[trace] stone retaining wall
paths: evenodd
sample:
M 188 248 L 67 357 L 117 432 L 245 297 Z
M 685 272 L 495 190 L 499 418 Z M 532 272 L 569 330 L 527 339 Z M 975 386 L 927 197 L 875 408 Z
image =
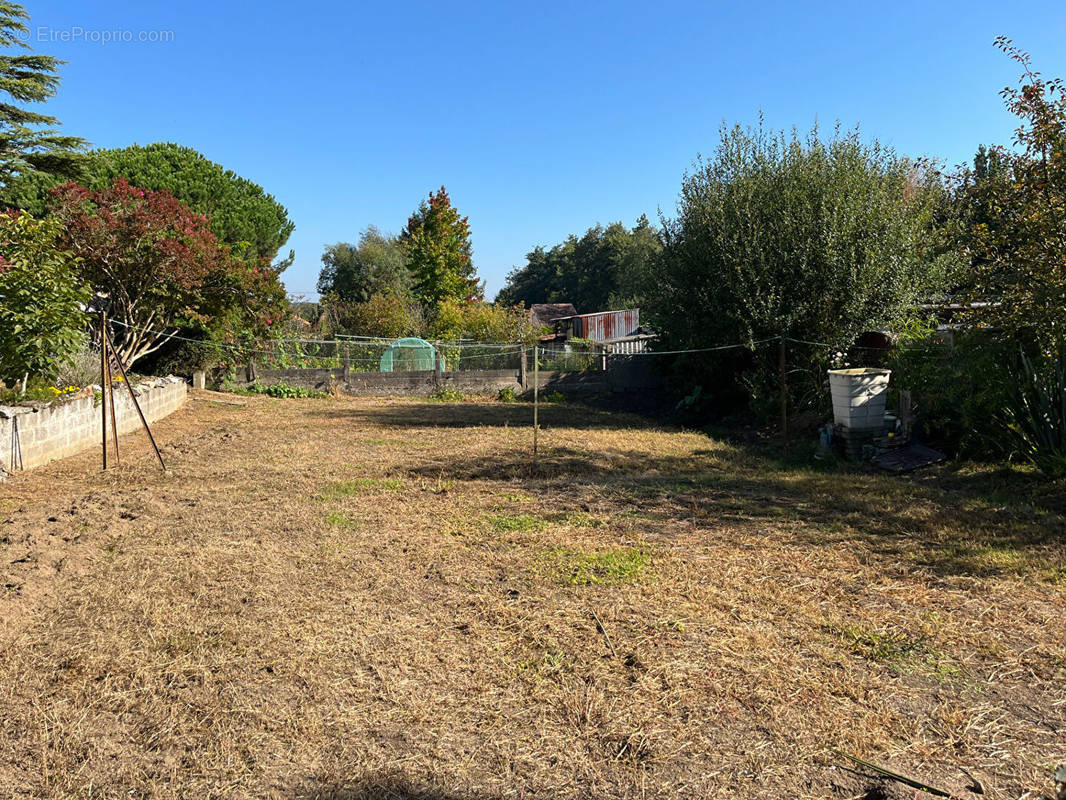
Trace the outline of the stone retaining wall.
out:
M 20 468 L 28 469 L 96 447 L 101 444 L 101 409 L 93 395 L 87 393 L 82 397 L 35 406 L 0 406 L 0 468 L 9 471 Z M 134 387 L 141 408 L 149 423 L 163 418 L 179 408 L 186 401 L 187 385 L 182 379 L 170 376 L 143 382 Z M 126 388 L 116 383 L 114 391 L 117 426 L 120 435 L 137 429 L 142 425 Z M 110 420 L 107 421 L 110 439 Z

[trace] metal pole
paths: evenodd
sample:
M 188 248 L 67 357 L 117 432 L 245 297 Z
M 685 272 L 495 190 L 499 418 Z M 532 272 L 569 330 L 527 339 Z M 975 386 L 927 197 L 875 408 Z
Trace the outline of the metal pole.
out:
M 105 336 L 115 356 L 116 362 L 122 374 L 123 380 L 129 391 L 133 403 L 151 443 L 156 455 L 163 470 L 167 472 L 167 469 L 153 435 L 148 424 L 131 385 L 120 356 L 119 356 L 105 330 Z
M 109 401 L 112 436 L 114 444 L 115 461 L 117 466 L 121 464 L 120 458 L 115 405 L 113 385 L 113 376 L 110 363 L 110 356 L 114 355 L 113 351 L 105 355 L 106 371 L 106 390 Z
M 539 421 L 538 417 L 539 405 L 539 349 L 535 345 L 533 349 L 534 363 L 533 367 L 534 377 L 534 420 L 533 443 L 533 452 L 535 458 L 538 451 L 538 437 Z
M 779 368 L 780 390 L 780 419 L 781 441 L 783 449 L 787 443 L 787 429 L 788 425 L 787 406 L 787 381 L 786 358 L 786 337 L 782 334 L 779 338 Z
M 108 372 L 107 367 L 106 312 L 100 311 L 100 359 L 101 381 L 101 420 L 102 442 L 102 469 L 107 471 L 107 382 Z

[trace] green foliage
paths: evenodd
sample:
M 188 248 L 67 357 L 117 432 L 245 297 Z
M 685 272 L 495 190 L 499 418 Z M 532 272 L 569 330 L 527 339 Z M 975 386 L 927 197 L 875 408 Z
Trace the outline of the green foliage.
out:
M 442 402 L 461 402 L 465 399 L 465 395 L 458 390 L 450 387 L 442 387 L 431 395 L 430 399 Z
M 0 388 L 0 404 L 9 405 L 22 403 L 49 402 L 70 397 L 83 387 L 63 384 L 59 386 L 40 379 L 29 379 L 24 386 L 21 382 L 14 388 Z
M 5 190 L 10 181 L 18 176 L 36 174 L 69 176 L 76 173 L 78 166 L 78 153 L 84 146 L 83 139 L 59 134 L 54 128 L 59 123 L 54 117 L 27 110 L 24 104 L 42 102 L 55 95 L 59 86 L 58 67 L 63 63 L 54 57 L 27 52 L 19 53 L 18 49 L 30 51 L 24 40 L 29 37 L 28 14 L 21 4 L 0 1 L 0 47 L 6 52 L 0 53 L 0 94 L 4 95 L 0 107 L 0 186 Z
M 1021 369 L 1014 376 L 1014 390 L 1007 408 L 1008 426 L 1022 454 L 1043 472 L 1053 478 L 1066 477 L 1066 348 L 1054 353 L 1048 353 L 1034 360 L 1021 354 Z
M 620 223 L 589 228 L 581 238 L 571 234 L 564 242 L 546 250 L 539 246 L 527 255 L 527 263 L 509 273 L 506 284 L 497 297 L 497 302 L 511 305 L 521 303 L 570 302 L 584 312 L 640 305 L 653 282 L 656 262 L 662 247 L 658 232 L 643 214 L 631 231 Z
M 81 308 L 90 298 L 89 288 L 79 277 L 77 258 L 57 243 L 60 231 L 56 221 L 36 221 L 27 214 L 0 215 L 0 380 L 24 380 L 27 374 L 46 379 L 52 379 L 84 344 L 87 318 Z
M 236 254 L 249 261 L 274 261 L 294 229 L 286 209 L 260 186 L 211 161 L 194 149 L 171 143 L 156 143 L 145 146 L 135 145 L 123 148 L 95 150 L 84 156 L 78 181 L 91 190 L 103 191 L 121 177 L 140 189 L 168 192 L 190 211 L 207 216 L 209 230 L 222 242 L 229 245 Z M 47 210 L 51 189 L 60 181 L 49 176 L 33 176 L 15 182 L 7 192 L 7 201 L 40 217 Z M 291 261 L 292 253 L 285 259 L 273 266 L 280 273 Z
M 465 301 L 446 299 L 437 306 L 428 326 L 429 335 L 437 340 L 452 341 L 467 339 L 477 342 L 498 343 L 532 343 L 536 338 L 536 332 L 528 313 L 520 306 L 509 306 L 487 303 L 479 300 Z
M 322 256 L 323 267 L 318 280 L 317 289 L 320 294 L 336 298 L 346 302 L 364 302 L 375 296 L 406 297 L 409 291 L 410 279 L 404 252 L 397 237 L 383 233 L 373 226 L 369 227 L 361 233 L 357 246 L 342 242 L 327 246 Z
M 1002 93 L 1007 109 L 1021 120 L 1012 149 L 997 147 L 979 152 L 973 169 L 963 172 L 957 191 L 963 210 L 962 242 L 972 261 L 969 289 L 972 299 L 992 302 L 976 312 L 977 321 L 992 325 L 1021 342 L 1037 342 L 1045 349 L 1057 347 L 1066 340 L 1066 133 L 1066 86 L 1061 79 L 1045 79 L 1032 69 L 1029 56 L 1012 45 L 1009 40 L 999 36 L 995 44 L 1023 68 L 1020 88 L 1005 88 Z
M 166 191 L 143 190 L 120 178 L 104 190 L 94 192 L 76 184 L 67 184 L 54 189 L 53 211 L 62 228 L 60 243 L 80 257 L 82 274 L 93 289 L 111 298 L 110 316 L 122 325 L 114 333 L 116 350 L 127 365 L 162 347 L 169 333 L 186 332 L 229 343 L 261 337 L 287 313 L 287 301 L 276 271 L 264 259 L 252 263 L 238 257 L 209 230 L 206 218 L 185 207 Z
M 438 193 L 430 192 L 428 202 L 424 201 L 410 218 L 400 237 L 411 275 L 413 296 L 427 309 L 434 309 L 446 300 L 462 301 L 472 297 L 481 298 L 483 291 L 473 264 L 469 222 L 452 205 L 443 185 Z
M 816 128 L 806 137 L 738 127 L 721 130 L 721 142 L 711 161 L 700 160 L 683 181 L 676 219 L 665 222 L 662 268 L 651 302 L 652 320 L 662 333 L 667 350 L 750 342 L 780 335 L 829 343 L 844 351 L 863 330 L 897 328 L 913 317 L 918 302 L 943 287 L 955 262 L 937 228 L 944 204 L 938 175 L 928 164 L 900 157 L 876 142 L 866 146 L 855 132 L 821 139 Z M 742 357 L 714 361 L 717 375 L 704 374 L 712 365 L 710 360 L 693 359 L 683 363 L 683 384 L 713 387 L 719 393 L 743 384 L 749 399 L 774 390 L 777 359 Z M 817 374 L 828 364 L 805 354 Z
M 1012 384 L 1011 365 L 1016 358 L 1016 348 L 995 335 L 983 330 L 957 330 L 950 339 L 941 333 L 916 326 L 900 340 L 887 365 L 892 370 L 891 391 L 906 389 L 911 390 L 923 438 L 953 456 L 997 460 L 1008 457 L 1010 447 L 1000 423 L 1002 412 L 1009 402 Z
M 422 335 L 425 326 L 420 306 L 408 296 L 376 294 L 363 302 L 352 302 L 333 297 L 323 299 L 324 316 L 331 331 L 386 338 Z
M 257 382 L 249 386 L 233 390 L 235 394 L 262 395 L 283 399 L 318 398 L 325 398 L 329 397 L 328 393 L 320 391 L 308 389 L 304 387 L 290 385 L 283 382 L 269 385 L 263 385 Z
M 513 403 L 518 400 L 518 396 L 515 390 L 510 387 L 505 387 L 500 389 L 497 395 L 497 401 L 505 403 Z

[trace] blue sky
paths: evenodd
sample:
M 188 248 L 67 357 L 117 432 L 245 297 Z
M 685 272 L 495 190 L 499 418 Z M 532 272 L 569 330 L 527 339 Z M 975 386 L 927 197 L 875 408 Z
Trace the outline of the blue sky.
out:
M 28 5 L 34 49 L 68 60 L 59 94 L 48 106 L 70 132 L 103 147 L 174 140 L 261 184 L 286 206 L 297 227 L 290 243 L 297 261 L 283 276 L 291 292 L 314 290 L 324 244 L 354 239 L 368 223 L 396 232 L 429 190 L 446 185 L 457 207 L 471 218 L 476 265 L 492 296 L 535 244 L 551 245 L 594 224 L 672 212 L 683 172 L 699 152 L 713 152 L 720 123 L 755 123 L 760 111 L 772 127 L 852 125 L 910 155 L 933 155 L 952 165 L 968 158 L 980 143 L 1009 142 L 1014 125 L 997 94 L 1019 71 L 991 42 L 1001 32 L 1032 53 L 1037 69 L 1066 78 L 1066 3 L 986 2 L 688 2 L 393 3 L 230 1 L 165 3 L 56 1 Z

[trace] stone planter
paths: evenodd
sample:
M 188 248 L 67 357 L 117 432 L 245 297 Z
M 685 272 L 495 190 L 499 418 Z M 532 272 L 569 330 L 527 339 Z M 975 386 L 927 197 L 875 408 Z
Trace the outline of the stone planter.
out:
M 884 426 L 885 409 L 890 370 L 871 368 L 856 368 L 852 369 L 828 370 L 835 422 L 849 431 L 862 432 L 880 432 Z

